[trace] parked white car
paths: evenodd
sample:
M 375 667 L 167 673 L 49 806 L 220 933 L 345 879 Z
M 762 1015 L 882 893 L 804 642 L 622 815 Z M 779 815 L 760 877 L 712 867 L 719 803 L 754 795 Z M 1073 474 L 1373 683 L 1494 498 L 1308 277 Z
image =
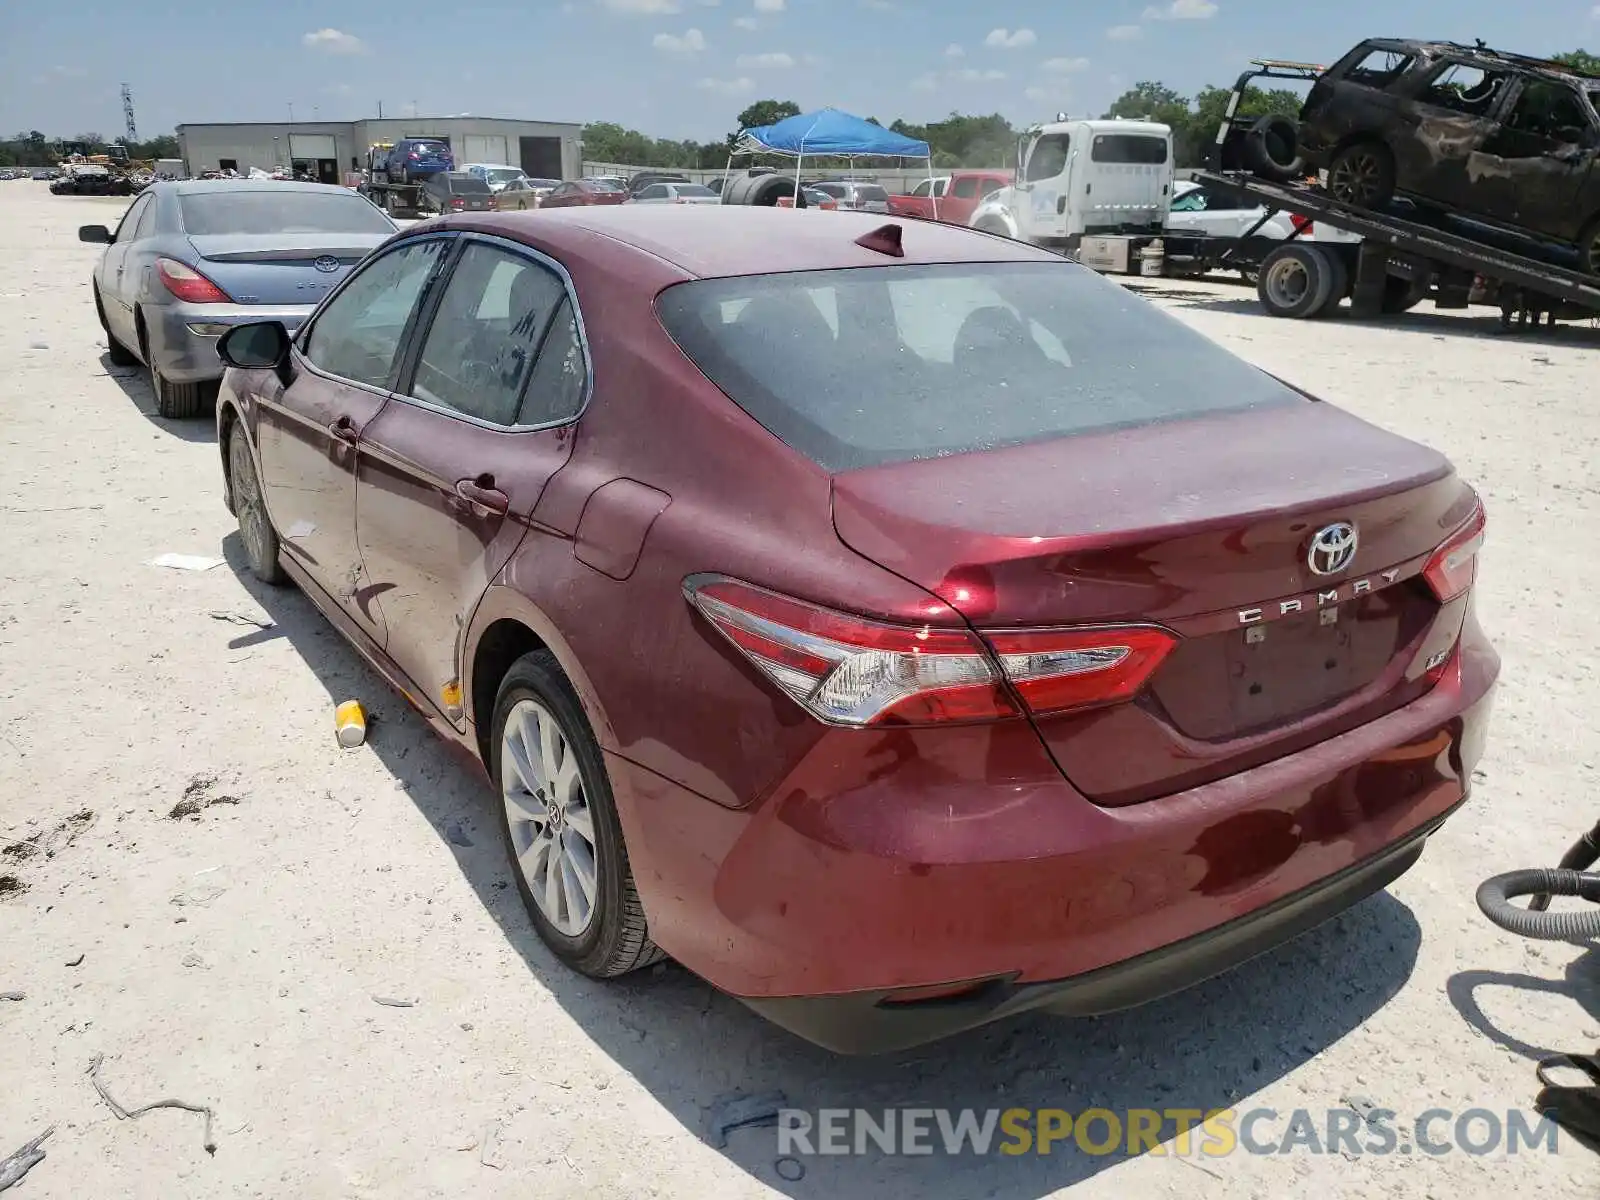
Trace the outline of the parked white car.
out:
M 1294 231 L 1296 220 L 1305 227 L 1299 235 L 1300 241 L 1345 242 L 1360 242 L 1359 235 L 1326 226 L 1322 227 L 1282 212 L 1273 214 L 1265 223 L 1255 228 L 1266 212 L 1265 206 L 1240 207 L 1237 194 L 1212 184 L 1187 180 L 1174 182 L 1166 226 L 1171 231 L 1223 237 L 1241 237 L 1253 231 L 1253 236 L 1281 240 L 1289 238 Z
M 632 204 L 649 204 L 664 203 L 687 204 L 721 204 L 721 198 L 717 192 L 702 184 L 686 182 L 661 182 L 647 185 L 625 203 Z
M 459 169 L 486 181 L 492 193 L 499 193 L 514 181 L 527 178 L 523 170 L 517 167 L 505 164 L 479 163 L 470 163 Z

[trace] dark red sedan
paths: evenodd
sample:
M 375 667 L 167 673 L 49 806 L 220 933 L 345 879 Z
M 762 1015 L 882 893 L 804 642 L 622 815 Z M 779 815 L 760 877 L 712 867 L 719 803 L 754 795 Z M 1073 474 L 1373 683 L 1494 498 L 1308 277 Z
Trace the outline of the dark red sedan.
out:
M 540 208 L 558 208 L 582 206 L 623 204 L 629 198 L 626 190 L 608 181 L 587 179 L 562 182 L 543 198 Z
M 270 322 L 229 333 L 218 424 L 228 498 L 256 575 L 294 581 L 440 732 L 481 760 L 493 784 L 514 871 L 536 929 L 559 958 L 592 977 L 619 976 L 665 953 L 800 1035 L 845 1052 L 900 1048 L 1036 1007 L 1092 1015 L 1151 999 L 1230 967 L 1341 910 L 1400 875 L 1465 797 L 1482 750 L 1498 660 L 1471 612 L 1483 508 L 1443 457 L 1276 381 L 1114 284 L 1049 252 L 949 225 L 747 207 L 627 206 L 447 218 L 411 227 L 369 256 L 292 337 Z

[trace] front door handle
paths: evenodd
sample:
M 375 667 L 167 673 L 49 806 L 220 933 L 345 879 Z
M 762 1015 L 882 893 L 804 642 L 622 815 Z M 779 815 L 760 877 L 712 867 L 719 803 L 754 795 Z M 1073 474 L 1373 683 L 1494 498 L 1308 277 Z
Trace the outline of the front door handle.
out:
M 455 494 L 464 501 L 498 515 L 505 515 L 509 509 L 509 498 L 507 494 L 495 487 L 495 481 L 493 475 L 485 473 L 473 479 L 462 479 L 455 484 Z
M 331 436 L 340 441 L 353 445 L 357 443 L 359 434 L 352 419 L 346 415 L 338 418 L 328 426 L 328 431 Z

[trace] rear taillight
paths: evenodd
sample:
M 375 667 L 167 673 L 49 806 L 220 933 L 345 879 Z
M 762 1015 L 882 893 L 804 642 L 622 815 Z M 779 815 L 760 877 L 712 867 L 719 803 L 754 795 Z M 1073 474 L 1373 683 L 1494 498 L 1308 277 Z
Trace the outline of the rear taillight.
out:
M 685 594 L 698 610 L 763 673 L 822 722 L 852 727 L 998 720 L 1022 715 L 1016 696 L 1036 715 L 1115 703 L 1132 698 L 1176 642 L 1166 631 L 1147 627 L 986 632 L 988 644 L 966 628 L 897 625 L 841 613 L 720 576 L 702 575 L 685 580 Z M 952 621 L 958 619 L 954 611 L 937 604 L 937 615 Z
M 1475 579 L 1477 555 L 1484 541 L 1487 515 L 1480 503 L 1470 518 L 1435 551 L 1424 569 L 1424 579 L 1442 604 L 1457 598 L 1470 588 Z
M 1310 236 L 1314 231 L 1314 222 L 1300 214 L 1290 214 L 1291 225 L 1297 233 L 1303 236 Z
M 459 210 L 465 208 L 465 202 L 463 198 L 459 197 L 453 197 L 450 202 L 450 208 Z
M 210 280 L 192 268 L 178 261 L 163 257 L 157 258 L 155 264 L 158 276 L 165 287 L 175 298 L 187 303 L 231 303 L 231 298 Z
M 998 655 L 1003 672 L 1032 714 L 1041 715 L 1118 703 L 1134 697 L 1176 644 L 1175 636 L 1159 628 L 1139 626 L 1022 631 L 985 631 L 985 636 Z

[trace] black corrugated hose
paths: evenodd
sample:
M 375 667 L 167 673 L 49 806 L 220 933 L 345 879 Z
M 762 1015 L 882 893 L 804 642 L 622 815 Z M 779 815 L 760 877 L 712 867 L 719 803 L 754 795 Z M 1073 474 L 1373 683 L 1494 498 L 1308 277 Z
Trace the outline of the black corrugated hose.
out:
M 1569 868 L 1537 868 L 1510 872 L 1487 880 L 1479 888 L 1476 895 L 1478 906 L 1487 918 L 1501 928 L 1530 939 L 1560 941 L 1579 941 L 1600 936 L 1600 911 L 1554 913 L 1516 906 L 1509 902 L 1515 897 L 1532 896 L 1544 898 L 1547 905 L 1549 896 L 1575 896 L 1600 905 L 1600 873 L 1589 873 Z

